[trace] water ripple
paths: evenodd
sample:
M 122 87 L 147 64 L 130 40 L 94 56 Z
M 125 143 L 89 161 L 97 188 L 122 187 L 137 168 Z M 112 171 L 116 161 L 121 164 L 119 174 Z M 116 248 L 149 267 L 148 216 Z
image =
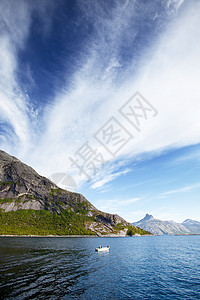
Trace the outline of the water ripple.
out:
M 0 238 L 0 299 L 7 299 L 130 299 L 137 300 L 152 299 L 178 299 L 200 299 L 200 260 L 199 256 L 200 236 L 176 237 L 161 237 L 123 238 Z M 111 248 L 110 253 L 95 253 L 94 249 L 100 244 L 109 244 Z

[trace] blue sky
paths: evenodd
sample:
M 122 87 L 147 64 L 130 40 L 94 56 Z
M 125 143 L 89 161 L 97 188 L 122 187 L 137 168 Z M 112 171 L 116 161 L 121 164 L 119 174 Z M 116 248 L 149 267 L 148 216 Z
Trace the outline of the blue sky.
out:
M 179 221 L 189 218 L 200 220 L 198 213 L 200 207 L 198 198 L 200 187 L 199 169 L 200 163 L 199 149 L 200 145 L 199 99 L 200 53 L 199 17 L 200 9 L 199 1 L 168 0 L 152 1 L 139 0 L 101 1 L 80 1 L 59 0 L 21 1 L 1 0 L 0 6 L 0 147 L 33 167 L 41 174 L 48 177 L 55 173 L 60 172 L 70 175 L 76 183 L 78 191 L 82 193 L 98 208 L 111 213 L 117 213 L 129 221 L 137 221 L 147 212 L 158 218 Z

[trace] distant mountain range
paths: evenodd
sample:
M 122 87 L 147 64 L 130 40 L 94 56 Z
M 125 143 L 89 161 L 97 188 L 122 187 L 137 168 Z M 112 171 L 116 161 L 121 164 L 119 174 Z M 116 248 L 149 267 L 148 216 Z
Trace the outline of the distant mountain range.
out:
M 189 219 L 186 220 L 182 223 L 177 223 L 173 221 L 164 221 L 157 219 L 156 219 L 151 215 L 147 214 L 144 218 L 137 222 L 132 223 L 132 225 L 137 226 L 138 226 L 144 230 L 146 230 L 156 235 L 164 235 L 183 234 L 200 234 L 200 222 Z

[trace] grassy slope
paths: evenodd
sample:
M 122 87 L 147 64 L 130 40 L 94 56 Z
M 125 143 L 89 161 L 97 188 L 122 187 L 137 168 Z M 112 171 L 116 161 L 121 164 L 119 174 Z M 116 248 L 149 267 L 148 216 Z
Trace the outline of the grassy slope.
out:
M 0 210 L 0 235 L 4 235 L 8 234 L 13 235 L 94 235 L 94 232 L 90 231 L 85 228 L 85 223 L 89 221 L 89 222 L 94 221 L 93 218 L 87 216 L 82 212 L 78 214 L 75 212 L 70 212 L 66 210 L 60 214 L 55 213 L 53 214 L 48 211 L 44 210 L 37 211 L 35 210 L 21 210 L 8 212 L 6 213 Z M 131 226 L 128 229 L 128 234 L 133 235 L 136 233 L 143 235 L 149 233 L 137 227 Z M 118 224 L 115 229 L 113 233 L 116 233 L 125 227 Z
M 25 235 L 81 235 L 88 234 L 86 235 L 95 234 L 85 228 L 84 223 L 87 221 L 91 220 L 91 218 L 84 215 L 77 215 L 77 213 L 65 211 L 60 214 L 53 214 L 48 211 L 42 210 L 38 211 L 32 210 L 17 210 L 19 211 L 4 212 L 0 211 L 0 235 L 4 234 Z

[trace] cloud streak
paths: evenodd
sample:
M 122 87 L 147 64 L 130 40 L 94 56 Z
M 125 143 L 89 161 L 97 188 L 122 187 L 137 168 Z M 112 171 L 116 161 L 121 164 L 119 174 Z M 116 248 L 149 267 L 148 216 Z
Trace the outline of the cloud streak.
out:
M 183 193 L 188 192 L 194 189 L 196 189 L 200 187 L 200 183 L 196 183 L 196 184 L 185 186 L 181 188 L 173 190 L 168 191 L 161 194 L 160 196 L 163 197 L 169 196 L 175 194 L 179 193 Z
M 153 20 L 158 7 L 154 4 L 143 23 L 147 26 L 158 19 L 162 28 L 161 33 L 154 36 L 149 32 L 149 36 L 145 41 L 149 47 L 143 47 L 139 37 L 144 28 L 138 28 L 139 21 L 145 8 L 136 1 L 116 2 L 115 6 L 106 11 L 99 2 L 80 3 L 80 10 L 86 21 L 93 24 L 93 31 L 75 64 L 76 71 L 71 74 L 70 85 L 63 75 L 63 87 L 56 90 L 53 101 L 44 108 L 44 114 L 41 120 L 36 120 L 35 126 L 33 116 L 31 112 L 31 98 L 21 91 L 17 82 L 15 74 L 17 69 L 17 49 L 22 47 L 30 33 L 33 7 L 27 6 L 26 2 L 22 1 L 20 11 L 22 15 L 16 17 L 11 21 L 11 10 L 7 7 L 5 15 L 1 15 L 6 28 L 1 36 L 2 40 L 0 52 L 0 60 L 3 66 L 1 80 L 0 106 L 1 110 L 1 121 L 9 124 L 11 129 L 9 133 L 10 139 L 15 137 L 18 142 L 14 142 L 15 150 L 11 150 L 13 146 L 2 138 L 2 147 L 29 163 L 41 173 L 47 176 L 56 172 L 67 172 L 75 177 L 77 183 L 85 182 L 72 167 L 68 158 L 88 140 L 92 146 L 104 155 L 105 159 L 111 162 L 101 172 L 102 179 L 91 183 L 93 188 L 98 188 L 125 174 L 118 170 L 119 166 L 115 161 L 122 160 L 125 169 L 125 162 L 142 153 L 153 152 L 160 152 L 166 149 L 198 143 L 200 126 L 198 113 L 199 103 L 199 53 L 200 41 L 198 37 L 199 19 L 199 4 L 193 1 L 181 11 L 184 5 L 183 1 L 166 1 L 162 12 L 157 13 L 162 16 Z M 135 139 L 122 149 L 116 157 L 112 158 L 101 145 L 97 144 L 93 137 L 94 133 L 113 115 L 132 133 L 134 128 L 119 116 L 118 110 L 138 89 L 156 108 L 159 112 L 158 117 L 147 122 L 141 134 L 134 133 Z M 48 16 L 41 13 L 45 23 L 48 29 Z M 134 43 L 139 44 L 141 49 L 134 49 Z M 21 144 L 23 151 L 17 149 Z M 14 37 L 15 28 L 19 29 Z M 129 49 L 124 47 L 129 43 Z M 173 19 L 176 14 L 177 18 Z
M 1 66 L 0 73 L 0 136 L 1 148 L 18 157 L 25 157 L 34 146 L 34 139 L 38 133 L 34 126 L 37 118 L 37 112 L 33 110 L 32 100 L 26 92 L 21 89 L 17 76 L 19 71 L 18 59 L 19 52 L 26 46 L 26 42 L 29 36 L 32 20 L 33 12 L 37 11 L 40 15 L 44 25 L 47 24 L 47 16 L 45 15 L 44 8 L 47 3 L 44 0 L 42 4 L 36 1 L 32 4 L 28 1 L 18 0 L 20 1 L 6 1 L 2 0 L 0 4 L 0 19 L 1 23 L 0 30 L 0 64 Z M 33 83 L 29 67 L 27 65 L 27 78 Z M 44 26 L 46 32 L 48 26 Z
M 0 16 L 1 21 L 0 36 L 0 62 L 1 66 L 0 75 L 0 108 L 1 114 L 0 123 L 6 124 L 4 134 L 8 140 L 4 141 L 2 146 L 9 149 L 11 153 L 16 151 L 18 154 L 17 148 L 20 149 L 27 150 L 26 146 L 29 144 L 29 137 L 31 130 L 29 124 L 27 109 L 27 99 L 26 95 L 23 95 L 18 86 L 16 78 L 17 64 L 17 52 L 20 47 L 22 47 L 28 33 L 30 22 L 30 14 L 27 5 L 22 2 L 13 3 L 13 10 L 12 12 L 7 1 L 1 1 L 0 8 L 1 13 Z M 15 146 L 15 151 L 11 150 Z M 13 11 L 16 13 L 13 15 Z M 25 22 L 26 28 L 24 25 Z
M 105 70 L 109 71 L 107 76 L 108 80 L 100 80 L 102 75 L 104 79 L 104 68 L 102 72 L 98 63 L 98 51 L 91 45 L 91 52 L 86 64 L 79 71 L 75 76 L 75 83 L 73 92 L 60 94 L 51 112 L 49 122 L 47 127 L 50 129 L 47 135 L 48 140 L 58 132 L 60 133 L 56 139 L 56 144 L 63 140 L 63 149 L 67 149 L 66 157 L 72 153 L 87 140 L 92 140 L 93 133 L 111 116 L 117 113 L 118 109 L 132 94 L 137 89 L 156 107 L 159 112 L 158 117 L 154 120 L 149 121 L 141 135 L 138 135 L 133 143 L 122 149 L 120 155 L 136 155 L 142 152 L 161 151 L 166 148 L 181 147 L 199 142 L 199 134 L 198 109 L 199 105 L 198 90 L 199 67 L 197 66 L 199 61 L 199 40 L 195 34 L 199 25 L 198 13 L 199 7 L 196 3 L 196 13 L 193 7 L 189 10 L 185 10 L 182 14 L 166 31 L 161 37 L 149 50 L 148 55 L 144 55 L 140 62 L 140 70 L 136 77 L 130 74 L 134 67 L 134 63 L 126 70 L 125 74 L 129 74 L 125 80 L 119 85 L 116 79 L 113 75 L 112 68 L 109 70 L 110 61 L 108 58 L 108 64 Z M 115 33 L 112 42 L 116 51 L 120 49 L 120 43 L 118 40 L 123 31 L 120 26 L 119 34 Z M 73 147 L 68 147 L 65 143 L 67 144 L 72 134 L 75 137 Z M 108 28 L 112 25 L 115 29 L 115 20 L 117 24 L 119 20 L 117 17 L 108 22 Z M 130 125 L 120 119 L 129 131 L 133 130 Z M 106 158 L 110 159 L 106 152 L 98 146 L 103 152 Z M 108 57 L 106 55 L 102 62 L 105 63 Z M 105 41 L 100 40 L 103 46 L 106 45 Z M 83 102 L 79 99 L 85 94 Z M 103 53 L 106 54 L 106 48 L 103 47 Z M 117 59 L 114 53 L 112 59 Z M 177 9 L 177 2 L 173 2 Z M 59 115 L 59 121 L 57 120 L 56 115 Z M 192 47 L 195 42 L 197 47 Z M 80 131 L 77 136 L 77 129 Z M 179 117 L 179 123 L 176 122 Z M 172 3 L 168 5 L 171 7 Z M 56 148 L 54 152 L 57 153 Z
M 131 170 L 126 170 L 112 174 L 109 175 L 104 177 L 102 180 L 97 181 L 91 185 L 91 188 L 94 189 L 100 188 L 104 186 L 106 184 L 113 181 L 117 178 L 123 175 L 125 175 Z

